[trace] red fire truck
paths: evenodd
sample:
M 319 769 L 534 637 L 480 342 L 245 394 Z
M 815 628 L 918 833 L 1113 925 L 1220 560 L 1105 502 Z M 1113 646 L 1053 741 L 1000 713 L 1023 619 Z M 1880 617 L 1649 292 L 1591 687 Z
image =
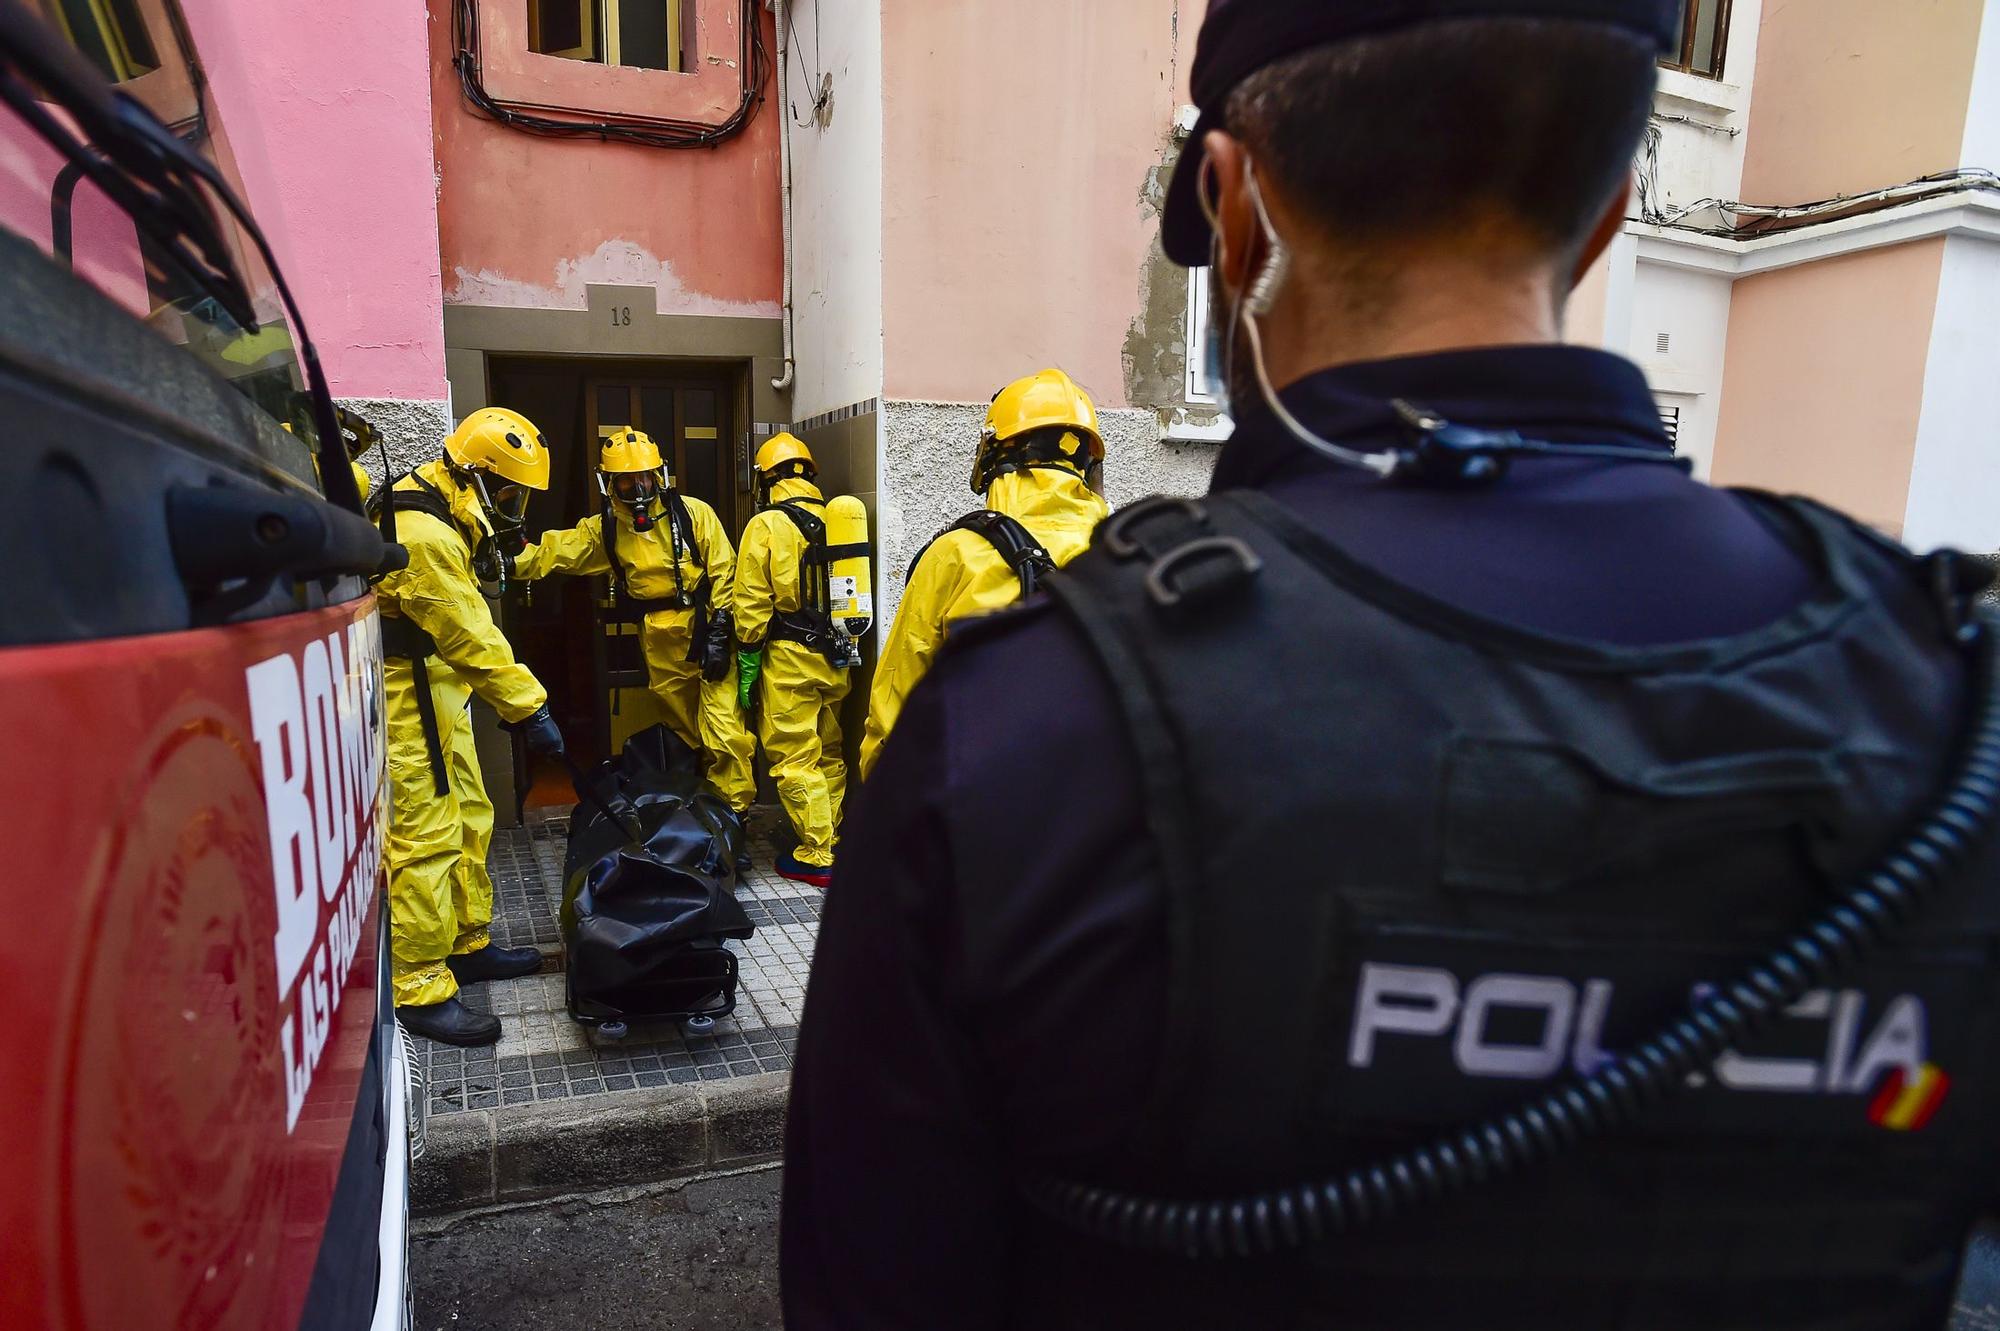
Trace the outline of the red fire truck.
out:
M 362 515 L 327 386 L 291 296 L 236 182 L 246 126 L 223 124 L 203 79 L 203 58 L 171 0 L 0 0 L 0 818 L 0 1142 L 0 1328 L 393 1328 L 407 1325 L 405 1230 L 409 1138 L 405 1051 L 386 998 L 381 851 L 386 824 L 380 638 L 369 581 L 400 554 Z

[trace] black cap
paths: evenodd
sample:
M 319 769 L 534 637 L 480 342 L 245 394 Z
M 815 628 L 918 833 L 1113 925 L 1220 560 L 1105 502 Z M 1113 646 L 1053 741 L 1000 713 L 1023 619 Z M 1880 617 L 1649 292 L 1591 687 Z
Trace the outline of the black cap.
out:
M 1195 267 L 1209 262 L 1210 230 L 1199 204 L 1198 192 L 1206 133 L 1221 126 L 1221 112 L 1228 95 L 1246 78 L 1266 66 L 1309 49 L 1428 22 L 1479 17 L 1522 17 L 1596 23 L 1625 29 L 1654 42 L 1663 54 L 1679 49 L 1679 0 L 1212 0 L 1199 35 L 1191 76 L 1191 94 L 1201 113 L 1185 147 L 1169 187 L 1163 221 L 1163 242 L 1168 256 L 1183 266 Z

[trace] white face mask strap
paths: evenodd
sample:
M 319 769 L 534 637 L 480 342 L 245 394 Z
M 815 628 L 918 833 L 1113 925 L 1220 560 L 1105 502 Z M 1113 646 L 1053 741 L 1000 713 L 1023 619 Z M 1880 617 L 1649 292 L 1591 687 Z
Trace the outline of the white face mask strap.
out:
M 1268 376 L 1258 320 L 1268 314 L 1290 273 L 1290 252 L 1274 226 L 1256 180 L 1254 162 L 1245 157 L 1245 181 L 1256 217 L 1266 240 L 1268 255 L 1243 295 L 1230 292 L 1229 329 L 1225 346 L 1225 374 L 1233 382 L 1233 352 L 1239 326 L 1248 344 L 1256 382 L 1267 407 L 1290 434 L 1302 444 L 1337 464 L 1366 471 L 1385 479 L 1398 469 L 1395 453 L 1369 452 L 1348 448 L 1326 439 L 1309 429 L 1285 406 Z M 1212 232 L 1212 272 L 1221 272 L 1220 260 L 1226 257 L 1219 220 L 1208 190 L 1198 188 L 1197 195 Z M 1213 168 L 1211 160 L 1204 160 L 1202 184 L 1208 183 Z

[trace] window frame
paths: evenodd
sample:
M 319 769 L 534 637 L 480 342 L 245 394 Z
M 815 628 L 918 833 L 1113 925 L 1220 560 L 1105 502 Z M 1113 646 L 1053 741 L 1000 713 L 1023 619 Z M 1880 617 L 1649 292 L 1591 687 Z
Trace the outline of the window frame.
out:
M 657 73 L 687 74 L 690 57 L 686 37 L 689 26 L 685 0 L 528 0 L 528 33 L 530 53 L 611 67 L 641 69 Z M 622 59 L 622 9 L 627 4 L 638 6 L 660 4 L 665 21 L 668 62 L 666 69 L 624 63 Z M 561 50 L 539 50 L 531 44 L 539 37 L 542 11 L 549 6 L 566 6 L 572 2 L 578 7 L 581 45 Z
M 528 31 L 531 51 L 537 54 L 596 63 L 597 9 L 596 0 L 528 0 Z M 541 50 L 531 44 L 539 38 L 544 10 L 551 7 L 567 8 L 571 4 L 575 5 L 578 12 L 579 33 L 581 41 L 578 46 L 557 50 Z
M 151 57 L 151 64 L 143 64 L 133 53 L 133 35 L 111 0 L 80 0 L 80 7 L 87 11 L 98 42 L 112 68 L 99 71 L 114 85 L 128 84 L 160 69 L 163 63 L 155 37 L 146 24 L 144 14 L 133 4 L 130 16 L 137 24 L 137 35 L 143 39 Z M 66 40 L 89 60 L 90 56 L 78 39 L 69 9 L 61 0 L 51 0 L 51 3 L 33 6 L 43 17 L 57 26 Z
M 1183 396 L 1187 403 L 1199 405 L 1216 405 L 1219 401 L 1214 394 L 1203 391 L 1203 369 L 1206 363 L 1208 338 L 1210 333 L 1209 304 L 1209 268 L 1202 266 L 1189 269 L 1185 345 L 1186 361 L 1184 373 Z
M 1696 67 L 1696 43 L 1702 9 L 1710 0 L 1686 0 L 1678 51 L 1674 57 L 1663 57 L 1657 62 L 1661 68 L 1680 72 L 1690 76 L 1720 82 L 1725 78 L 1728 45 L 1734 0 L 1712 0 L 1716 7 L 1715 28 L 1712 34 L 1708 53 L 1713 62 L 1712 72 Z

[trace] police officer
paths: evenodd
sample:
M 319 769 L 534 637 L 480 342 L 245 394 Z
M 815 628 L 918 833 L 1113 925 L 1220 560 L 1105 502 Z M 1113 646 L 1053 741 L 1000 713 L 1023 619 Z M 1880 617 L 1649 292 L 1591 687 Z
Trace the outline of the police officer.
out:
M 906 704 L 848 837 L 817 951 L 792 1087 L 782 1254 L 789 1327 L 1905 1327 L 1943 1324 L 1965 1234 L 2000 1179 L 2000 1086 L 1990 1048 L 2000 1015 L 1992 661 L 1962 561 L 1913 556 L 1815 505 L 1705 488 L 1675 465 L 1642 374 L 1616 355 L 1558 342 L 1565 294 L 1623 224 L 1629 163 L 1649 115 L 1656 57 L 1679 33 L 1672 0 L 1223 0 L 1210 8 L 1190 76 L 1201 117 L 1174 177 L 1162 226 L 1172 258 L 1211 267 L 1235 431 L 1205 497 L 1122 509 L 1039 601 L 961 627 Z
M 775 869 L 783 877 L 823 889 L 830 881 L 845 797 L 847 773 L 838 710 L 849 689 L 849 670 L 836 647 L 826 605 L 814 605 L 814 587 L 824 587 L 825 501 L 816 484 L 817 470 L 806 444 L 789 433 L 779 433 L 760 445 L 754 460 L 767 505 L 746 524 L 740 551 L 736 604 L 740 706 L 747 710 L 758 701 L 758 733 L 780 801 L 799 842 L 776 856 Z M 811 555 L 820 546 L 816 579 Z
M 1105 449 L 1090 396 L 1060 369 L 1048 369 L 1012 382 L 993 396 L 975 456 L 970 487 L 986 504 L 942 532 L 916 557 L 877 666 L 859 763 L 863 778 L 871 771 L 906 696 L 928 668 L 953 621 L 998 609 L 1036 590 L 1041 579 L 1082 552 L 1109 508 L 1093 485 L 1101 471 Z
M 521 524 L 529 491 L 547 489 L 549 453 L 535 425 L 509 409 L 487 408 L 473 412 L 446 438 L 441 455 L 393 485 L 395 537 L 409 552 L 408 566 L 380 580 L 391 801 L 386 851 L 394 997 L 398 1018 L 412 1032 L 462 1047 L 495 1043 L 502 1032 L 498 1018 L 465 1006 L 457 997 L 460 985 L 533 973 L 542 961 L 536 948 L 501 948 L 490 936 L 494 887 L 486 864 L 495 815 L 480 770 L 468 707 L 474 693 L 496 708 L 505 727 L 523 733 L 531 752 L 560 756 L 564 747 L 541 684 L 515 657 L 491 615 L 481 583 L 497 580 L 523 545 Z
M 617 602 L 640 617 L 640 647 L 651 691 L 665 710 L 670 727 L 707 760 L 707 776 L 740 819 L 754 800 L 753 745 L 737 707 L 736 664 L 731 615 L 735 550 L 712 506 L 675 488 L 658 446 L 642 430 L 617 430 L 602 442 L 598 472 L 603 508 L 567 530 L 547 533 L 516 560 L 515 577 L 526 580 L 554 574 L 613 574 Z

